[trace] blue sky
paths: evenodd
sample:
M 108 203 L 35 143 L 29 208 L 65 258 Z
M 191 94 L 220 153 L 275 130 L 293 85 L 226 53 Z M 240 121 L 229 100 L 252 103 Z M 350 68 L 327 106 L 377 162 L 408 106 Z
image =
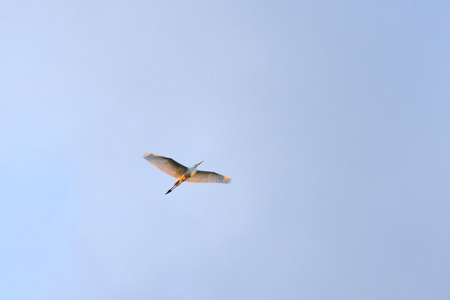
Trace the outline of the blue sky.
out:
M 11 299 L 447 299 L 450 295 L 449 183 L 450 51 L 449 6 L 448 2 L 388 1 L 34 1 L 18 1 L 0 4 L 0 137 L 0 298 Z M 167 197 L 163 194 L 176 182 L 141 158 L 149 150 L 189 166 L 204 160 L 199 169 L 219 172 L 234 179 L 231 185 L 183 184 Z

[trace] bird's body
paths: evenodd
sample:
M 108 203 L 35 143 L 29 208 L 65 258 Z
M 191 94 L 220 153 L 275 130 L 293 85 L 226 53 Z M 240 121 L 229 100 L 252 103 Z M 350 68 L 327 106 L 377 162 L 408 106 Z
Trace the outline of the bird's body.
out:
M 177 179 L 178 179 L 172 188 L 165 193 L 167 194 L 169 193 L 183 182 L 202 183 L 231 183 L 231 178 L 218 174 L 214 172 L 205 171 L 201 171 L 197 170 L 198 165 L 200 165 L 203 161 L 189 168 L 186 167 L 172 159 L 154 154 L 150 152 L 146 152 L 144 156 L 144 160 L 145 159 L 161 171 Z

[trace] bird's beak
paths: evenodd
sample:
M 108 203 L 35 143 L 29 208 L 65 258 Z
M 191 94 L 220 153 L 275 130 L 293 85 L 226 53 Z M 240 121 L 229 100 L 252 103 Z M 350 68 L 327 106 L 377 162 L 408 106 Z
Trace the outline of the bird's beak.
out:
M 198 162 L 197 166 L 201 164 L 202 162 L 203 164 L 203 161 L 199 163 Z

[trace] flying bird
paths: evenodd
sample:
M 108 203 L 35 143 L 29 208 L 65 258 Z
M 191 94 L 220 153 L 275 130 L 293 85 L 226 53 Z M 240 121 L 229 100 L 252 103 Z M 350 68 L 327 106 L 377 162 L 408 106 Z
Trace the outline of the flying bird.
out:
M 197 170 L 197 168 L 203 161 L 197 164 L 192 167 L 188 168 L 172 159 L 154 154 L 149 151 L 144 154 L 144 158 L 150 163 L 161 171 L 177 179 L 177 181 L 171 189 L 166 192 L 166 195 L 174 190 L 178 186 L 183 182 L 200 183 L 223 183 L 228 184 L 232 182 L 231 178 L 222 175 L 214 172 Z

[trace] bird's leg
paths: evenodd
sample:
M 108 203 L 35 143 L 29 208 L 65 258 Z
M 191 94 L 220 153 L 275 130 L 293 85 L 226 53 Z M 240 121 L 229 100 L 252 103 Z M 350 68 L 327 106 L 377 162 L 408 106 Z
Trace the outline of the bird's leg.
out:
M 174 185 L 171 189 L 166 192 L 165 195 L 166 195 L 174 190 L 177 186 L 178 185 Z
M 182 180 L 178 180 L 171 189 L 166 192 L 166 195 L 171 192 L 178 186 L 182 183 Z

